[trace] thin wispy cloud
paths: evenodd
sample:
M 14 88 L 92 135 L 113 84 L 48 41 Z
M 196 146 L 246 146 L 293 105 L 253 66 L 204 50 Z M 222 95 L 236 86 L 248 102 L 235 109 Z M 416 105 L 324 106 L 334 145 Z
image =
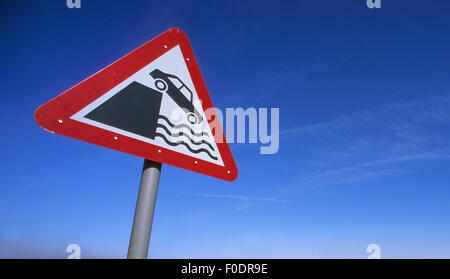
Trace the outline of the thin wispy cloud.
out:
M 378 166 L 386 164 L 405 162 L 412 161 L 422 160 L 437 159 L 450 159 L 450 149 L 445 149 L 435 153 L 429 153 L 415 154 L 404 156 L 391 157 L 389 158 L 362 163 L 343 168 L 334 169 L 323 172 L 322 175 L 326 175 L 343 173 L 349 171 L 355 170 L 359 170 L 362 168 L 367 167 Z
M 289 202 L 291 201 L 274 198 L 264 197 L 247 196 L 237 195 L 220 194 L 202 193 L 181 193 L 184 194 L 182 195 L 195 197 L 210 198 L 225 199 L 249 201 L 271 202 Z
M 296 140 L 302 146 L 305 160 L 299 159 L 299 167 L 305 175 L 300 175 L 302 182 L 317 184 L 341 183 L 360 180 L 368 178 L 399 173 L 398 166 L 403 163 L 423 160 L 450 159 L 450 95 L 441 95 L 412 101 L 392 103 L 354 112 L 347 115 L 342 115 L 325 122 L 296 127 L 281 131 L 282 137 Z
M 370 123 L 374 124 L 385 121 L 385 117 L 391 117 L 392 123 L 384 122 L 384 124 L 395 130 L 407 129 L 411 123 L 441 122 L 448 123 L 450 120 L 450 95 L 442 95 L 408 102 L 401 102 L 391 103 L 364 110 L 360 110 L 347 115 L 340 115 L 335 118 L 325 122 L 318 123 L 281 130 L 280 133 L 286 135 L 290 134 L 315 133 L 323 133 L 330 130 L 350 128 L 362 123 Z

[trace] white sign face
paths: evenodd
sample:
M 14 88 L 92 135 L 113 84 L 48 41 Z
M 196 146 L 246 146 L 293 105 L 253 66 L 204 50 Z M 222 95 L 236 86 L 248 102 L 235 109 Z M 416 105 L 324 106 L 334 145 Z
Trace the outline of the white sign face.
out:
M 71 119 L 91 125 L 122 135 L 155 145 L 218 165 L 224 166 L 224 164 L 194 86 L 179 46 L 177 45 L 161 56 L 125 80 L 71 117 Z

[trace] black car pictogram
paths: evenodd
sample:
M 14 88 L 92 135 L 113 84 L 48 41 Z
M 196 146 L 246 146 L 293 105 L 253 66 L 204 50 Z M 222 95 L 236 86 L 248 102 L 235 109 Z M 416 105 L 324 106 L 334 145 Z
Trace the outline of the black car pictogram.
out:
M 176 76 L 172 74 L 165 73 L 158 69 L 155 69 L 150 73 L 151 77 L 155 79 L 155 87 L 159 90 L 164 92 L 168 94 L 178 106 L 182 108 L 187 114 L 187 119 L 190 123 L 194 124 L 198 124 L 202 122 L 202 117 L 200 113 L 196 110 L 193 104 L 193 94 L 191 90 L 187 87 L 181 79 Z

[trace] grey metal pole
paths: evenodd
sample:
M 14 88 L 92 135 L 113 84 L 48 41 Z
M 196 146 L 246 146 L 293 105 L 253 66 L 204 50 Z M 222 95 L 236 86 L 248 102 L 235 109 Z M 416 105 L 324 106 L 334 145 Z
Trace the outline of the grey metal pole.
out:
M 161 169 L 161 163 L 145 159 L 142 174 L 134 218 L 127 258 L 130 259 L 146 259 L 147 257 L 155 206 Z

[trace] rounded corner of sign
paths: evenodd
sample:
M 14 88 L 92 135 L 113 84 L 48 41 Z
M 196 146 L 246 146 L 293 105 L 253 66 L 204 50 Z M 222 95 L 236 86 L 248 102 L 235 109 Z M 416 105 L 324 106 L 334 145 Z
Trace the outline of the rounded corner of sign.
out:
M 234 168 L 228 169 L 227 168 L 226 175 L 225 179 L 230 182 L 235 181 L 238 177 L 238 170 L 236 166 L 232 167 Z
M 42 118 L 42 114 L 44 105 L 42 105 L 38 107 L 34 112 L 34 116 L 35 120 L 38 124 L 39 126 L 43 127 Z
M 187 40 L 188 38 L 185 32 L 181 30 L 182 29 L 175 27 L 173 27 L 169 29 L 169 32 L 174 34 L 181 38 L 181 39 L 185 39 Z
M 37 124 L 43 129 L 48 132 L 53 133 L 54 133 L 48 125 L 45 124 L 47 124 L 45 121 L 45 104 L 40 106 L 35 110 L 34 115 L 34 117 Z
M 233 182 L 234 181 L 238 178 L 238 174 L 237 173 L 231 177 L 228 178 L 230 179 L 226 179 L 230 182 Z
M 172 27 L 167 31 L 172 32 L 174 32 L 178 34 L 182 34 L 186 35 L 185 34 L 180 28 L 176 27 Z

